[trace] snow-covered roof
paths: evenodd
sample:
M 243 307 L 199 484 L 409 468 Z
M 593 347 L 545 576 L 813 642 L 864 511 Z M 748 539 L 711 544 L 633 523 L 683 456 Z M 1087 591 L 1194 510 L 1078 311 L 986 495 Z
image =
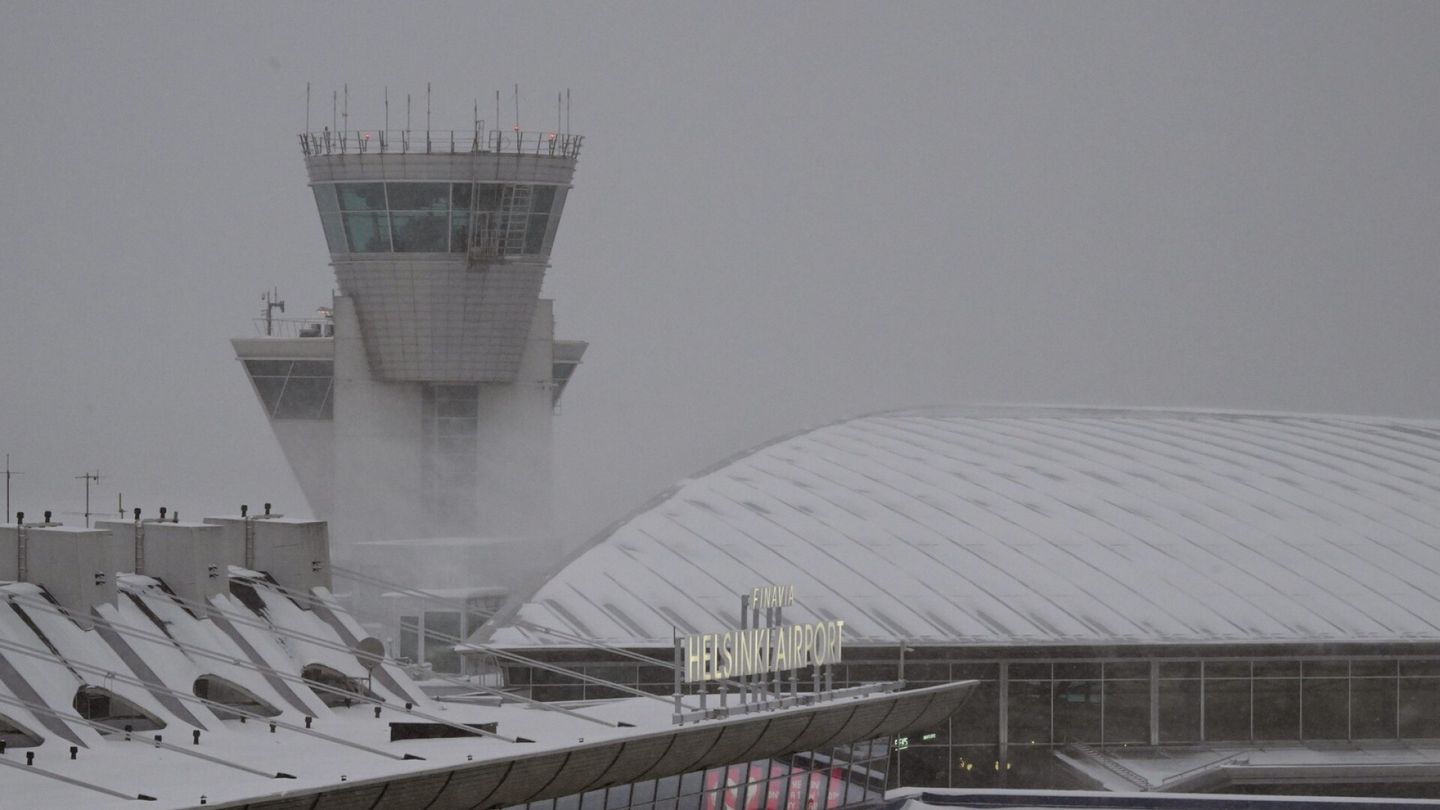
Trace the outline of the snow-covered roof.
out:
M 390 660 L 381 663 L 370 678 L 352 650 L 363 630 L 325 588 L 285 592 L 260 575 L 230 567 L 231 592 L 186 605 L 160 582 L 148 576 L 121 575 L 119 600 L 98 606 L 86 630 L 38 584 L 0 582 L 0 731 L 11 747 L 0 763 L 0 805 L 32 808 L 120 808 L 148 796 L 159 809 L 198 806 L 260 808 L 339 807 L 392 807 L 502 807 L 628 782 L 843 744 L 934 726 L 959 708 L 974 682 L 895 692 L 879 689 L 861 696 L 733 711 L 676 725 L 670 698 L 655 696 L 596 701 L 560 712 L 514 700 L 441 703 L 428 697 Z M 306 667 L 318 664 L 368 688 L 384 707 L 363 696 L 329 707 L 305 680 Z M 494 723 L 493 735 L 432 738 L 392 734 L 391 723 L 467 726 Z M 93 692 L 100 706 L 79 714 Z M 696 698 L 686 697 L 685 711 L 698 712 Z M 114 727 L 135 722 L 133 734 Z
M 490 636 L 498 646 L 569 646 L 547 629 L 625 645 L 669 645 L 673 632 L 711 632 L 738 625 L 739 594 L 766 583 L 795 585 L 796 605 L 785 610 L 786 623 L 843 618 L 848 642 L 991 645 L 1440 640 L 1440 422 L 1386 418 L 1224 412 L 1008 407 L 905 411 L 866 416 L 790 436 L 740 455 L 678 486 L 601 535 L 513 611 Z

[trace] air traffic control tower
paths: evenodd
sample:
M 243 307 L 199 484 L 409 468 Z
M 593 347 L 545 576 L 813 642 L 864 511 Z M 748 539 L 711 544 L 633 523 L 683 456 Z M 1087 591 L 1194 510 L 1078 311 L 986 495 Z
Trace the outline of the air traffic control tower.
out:
M 525 546 L 510 556 L 544 562 L 551 540 L 551 437 L 553 409 L 587 344 L 555 340 L 552 302 L 539 296 L 580 150 L 581 136 L 564 133 L 486 130 L 478 125 L 472 131 L 324 131 L 300 135 L 300 144 L 338 286 L 331 309 L 316 319 L 273 318 L 284 303 L 268 300 L 260 336 L 232 341 L 314 514 L 330 522 L 337 561 L 352 559 L 358 543 L 435 543 L 439 538 Z

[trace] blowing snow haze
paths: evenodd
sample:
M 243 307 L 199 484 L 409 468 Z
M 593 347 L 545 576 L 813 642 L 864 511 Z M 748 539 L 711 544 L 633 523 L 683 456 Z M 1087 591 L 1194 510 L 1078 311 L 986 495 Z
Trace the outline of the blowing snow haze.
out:
M 409 93 L 418 129 L 431 83 L 434 128 L 469 127 L 477 98 L 481 117 L 512 119 L 515 83 L 524 128 L 553 128 L 556 93 L 570 89 L 572 129 L 588 137 L 542 296 L 555 299 L 556 332 L 591 344 L 554 420 L 556 524 L 568 544 L 588 536 L 679 478 L 776 435 L 879 409 L 942 403 L 1017 402 L 1183 406 L 1434 416 L 1440 384 L 1436 323 L 1440 104 L 1440 7 L 1433 4 L 937 4 L 808 6 L 584 4 L 434 5 L 397 14 L 395 6 L 4 3 L 0 38 L 0 258 L 0 375 L 5 381 L 0 436 L 15 468 L 14 509 L 81 511 L 82 473 L 99 469 L 93 503 L 175 507 L 195 516 L 273 500 L 287 514 L 305 513 L 304 500 L 227 342 L 252 331 L 261 292 L 277 286 L 294 315 L 329 305 L 336 280 L 295 148 L 312 84 L 311 129 L 331 121 L 330 93 L 348 84 L 350 121 L 378 128 L 386 87 L 396 129 Z

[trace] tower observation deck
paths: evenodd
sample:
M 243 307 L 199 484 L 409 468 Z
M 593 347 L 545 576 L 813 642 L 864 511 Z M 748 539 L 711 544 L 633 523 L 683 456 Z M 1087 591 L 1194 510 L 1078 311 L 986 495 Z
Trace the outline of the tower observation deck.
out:
M 470 131 L 320 131 L 300 134 L 300 144 L 341 294 L 353 299 L 372 373 L 380 380 L 434 382 L 509 382 L 516 377 L 583 138 L 575 134 L 474 129 Z

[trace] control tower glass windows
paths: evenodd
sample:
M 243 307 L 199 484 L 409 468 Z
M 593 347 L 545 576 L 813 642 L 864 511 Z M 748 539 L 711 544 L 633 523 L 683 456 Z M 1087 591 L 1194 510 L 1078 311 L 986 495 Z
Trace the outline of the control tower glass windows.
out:
M 471 216 L 472 184 L 455 183 L 451 185 L 450 240 L 450 252 L 465 253 L 469 243 L 469 232 Z
M 504 183 L 360 182 L 315 185 L 314 191 L 331 253 L 462 253 L 471 252 L 487 256 L 540 256 L 544 250 L 558 186 Z
M 313 190 L 328 248 L 331 253 L 343 253 L 347 251 L 344 232 L 341 222 L 341 217 L 333 185 L 315 185 Z
M 386 214 L 385 183 L 343 183 L 335 185 L 350 252 L 360 253 L 389 252 L 391 248 L 389 220 Z
M 450 206 L 448 183 L 389 183 L 387 187 L 394 252 L 447 252 L 449 239 L 448 214 Z

